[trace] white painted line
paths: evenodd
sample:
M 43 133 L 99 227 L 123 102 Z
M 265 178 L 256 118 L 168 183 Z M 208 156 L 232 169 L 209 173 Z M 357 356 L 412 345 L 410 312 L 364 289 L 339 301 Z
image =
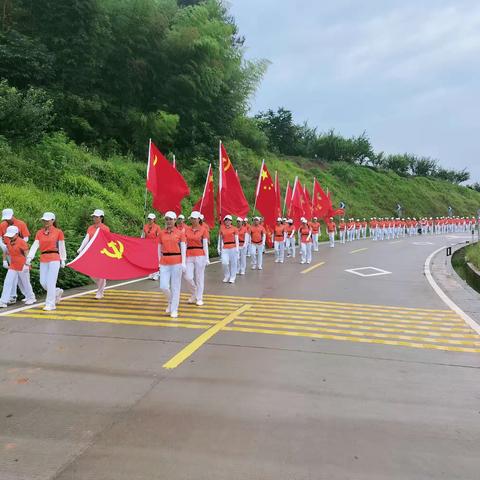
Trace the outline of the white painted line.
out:
M 363 277 L 368 277 L 384 275 L 390 274 L 393 273 L 382 269 L 381 269 L 374 267 L 359 267 L 361 268 L 347 269 L 344 271 Z M 372 270 L 376 273 L 362 273 L 363 270 Z
M 412 242 L 413 245 L 421 246 L 434 245 L 434 243 L 432 242 Z
M 467 325 L 471 327 L 476 333 L 480 335 L 480 325 L 478 324 L 456 304 L 443 292 L 434 279 L 431 273 L 430 265 L 432 260 L 434 256 L 446 247 L 441 247 L 428 256 L 425 262 L 424 268 L 424 272 L 427 279 L 430 285 L 437 294 L 441 299 L 447 306 L 461 317 Z

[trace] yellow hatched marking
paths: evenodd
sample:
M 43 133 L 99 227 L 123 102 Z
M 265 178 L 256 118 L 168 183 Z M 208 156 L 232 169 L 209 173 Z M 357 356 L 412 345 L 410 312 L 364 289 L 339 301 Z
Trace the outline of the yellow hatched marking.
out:
M 362 248 L 350 251 L 349 253 L 352 254 L 367 250 L 369 249 L 366 247 L 364 248 Z
M 311 333 L 273 330 L 269 329 L 261 329 L 230 326 L 226 326 L 223 331 L 229 331 L 249 333 L 258 333 L 276 335 L 280 335 L 323 339 L 345 341 L 357 343 L 364 343 L 381 344 L 417 348 L 441 350 L 472 353 L 480 353 L 480 349 L 464 347 L 459 347 L 438 345 L 399 341 L 373 339 L 359 338 L 335 335 L 331 335 Z
M 301 274 L 305 274 L 310 272 L 319 267 L 325 264 L 325 262 L 320 262 L 300 272 Z
M 231 313 L 221 321 L 216 324 L 203 333 L 163 365 L 164 368 L 168 369 L 172 369 L 178 366 L 195 352 L 212 337 L 231 322 L 239 315 L 252 307 L 252 305 L 248 304 L 244 305 L 234 312 Z

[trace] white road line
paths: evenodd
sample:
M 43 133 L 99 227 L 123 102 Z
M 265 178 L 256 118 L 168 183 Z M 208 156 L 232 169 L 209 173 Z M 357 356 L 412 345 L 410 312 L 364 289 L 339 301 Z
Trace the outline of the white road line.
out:
M 430 285 L 437 294 L 441 299 L 447 306 L 461 317 L 467 325 L 471 327 L 476 333 L 480 335 L 480 325 L 478 324 L 455 303 L 443 292 L 434 279 L 431 273 L 430 265 L 432 260 L 434 256 L 446 247 L 441 247 L 435 251 L 426 259 L 424 267 L 424 272 L 428 281 Z

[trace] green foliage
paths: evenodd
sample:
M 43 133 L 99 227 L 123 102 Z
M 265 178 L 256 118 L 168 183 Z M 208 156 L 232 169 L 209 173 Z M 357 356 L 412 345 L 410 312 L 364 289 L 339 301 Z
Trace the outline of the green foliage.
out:
M 480 242 L 479 244 L 478 242 L 473 245 L 467 247 L 466 250 L 465 258 L 467 262 L 469 262 L 473 264 L 477 270 L 480 270 Z

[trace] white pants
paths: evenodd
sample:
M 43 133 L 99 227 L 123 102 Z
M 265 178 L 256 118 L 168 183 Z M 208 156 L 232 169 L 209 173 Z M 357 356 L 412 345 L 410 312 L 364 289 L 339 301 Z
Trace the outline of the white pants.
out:
M 347 241 L 353 241 L 355 236 L 355 230 L 351 229 L 349 230 L 347 230 Z
M 261 244 L 252 244 L 252 254 L 251 261 L 252 269 L 259 268 L 257 269 L 262 269 L 263 267 L 263 252 L 264 246 Z
M 335 243 L 335 234 L 334 232 L 330 232 L 328 233 L 330 246 L 331 247 L 333 248 Z
M 99 296 L 103 296 L 106 285 L 106 279 L 102 279 L 94 278 L 92 276 L 92 280 L 94 280 L 97 286 L 97 291 L 96 295 Z
M 8 269 L 6 276 L 4 280 L 3 289 L 1 297 L 0 302 L 1 303 L 7 304 L 11 297 L 12 287 L 13 285 L 17 286 L 17 282 L 21 292 L 25 297 L 26 300 L 34 300 L 35 296 L 30 282 L 30 271 L 17 271 L 12 269 Z
M 238 272 L 242 274 L 245 274 L 246 270 L 246 260 L 249 247 L 249 245 L 245 245 L 239 248 L 238 263 Z
M 287 251 L 287 254 L 292 256 L 292 258 L 295 258 L 295 251 L 296 247 L 295 242 L 295 238 L 293 237 L 287 237 L 285 247 Z
M 40 262 L 40 282 L 43 288 L 47 292 L 45 304 L 48 307 L 55 307 L 56 303 L 56 294 L 57 290 L 56 285 L 58 277 L 58 273 L 60 268 L 60 261 L 56 261 L 44 262 Z
M 185 279 L 189 286 L 192 296 L 198 301 L 203 301 L 204 283 L 204 276 L 206 265 L 206 255 L 200 256 L 193 256 L 187 257 Z
M 10 296 L 9 300 L 13 300 L 16 301 L 17 295 L 17 289 L 19 281 L 19 276 L 17 275 L 12 279 L 11 286 Z M 10 263 L 10 258 L 11 257 L 7 256 L 7 259 Z M 6 246 L 5 249 L 6 251 Z M 5 303 L 7 302 L 2 302 Z
M 303 243 L 302 241 L 300 250 L 301 256 L 301 263 L 311 263 L 312 257 L 312 243 Z
M 238 264 L 238 254 L 236 248 L 225 249 L 224 247 L 221 254 L 221 261 L 223 269 L 224 275 L 224 280 L 231 281 L 235 281 L 237 272 Z
M 314 251 L 318 251 L 319 249 L 319 241 L 318 243 L 319 234 L 317 233 L 313 233 L 312 235 L 313 245 L 313 249 Z
M 182 264 L 176 264 L 174 265 L 160 265 L 160 288 L 167 298 L 168 307 L 170 312 L 178 312 L 178 308 L 179 304 L 181 287 L 182 269 Z
M 346 231 L 344 230 L 340 230 L 339 237 L 340 235 L 340 243 L 345 244 Z
M 285 242 L 283 241 L 275 241 L 274 244 L 275 258 L 275 262 L 279 262 L 282 263 L 284 262 Z

